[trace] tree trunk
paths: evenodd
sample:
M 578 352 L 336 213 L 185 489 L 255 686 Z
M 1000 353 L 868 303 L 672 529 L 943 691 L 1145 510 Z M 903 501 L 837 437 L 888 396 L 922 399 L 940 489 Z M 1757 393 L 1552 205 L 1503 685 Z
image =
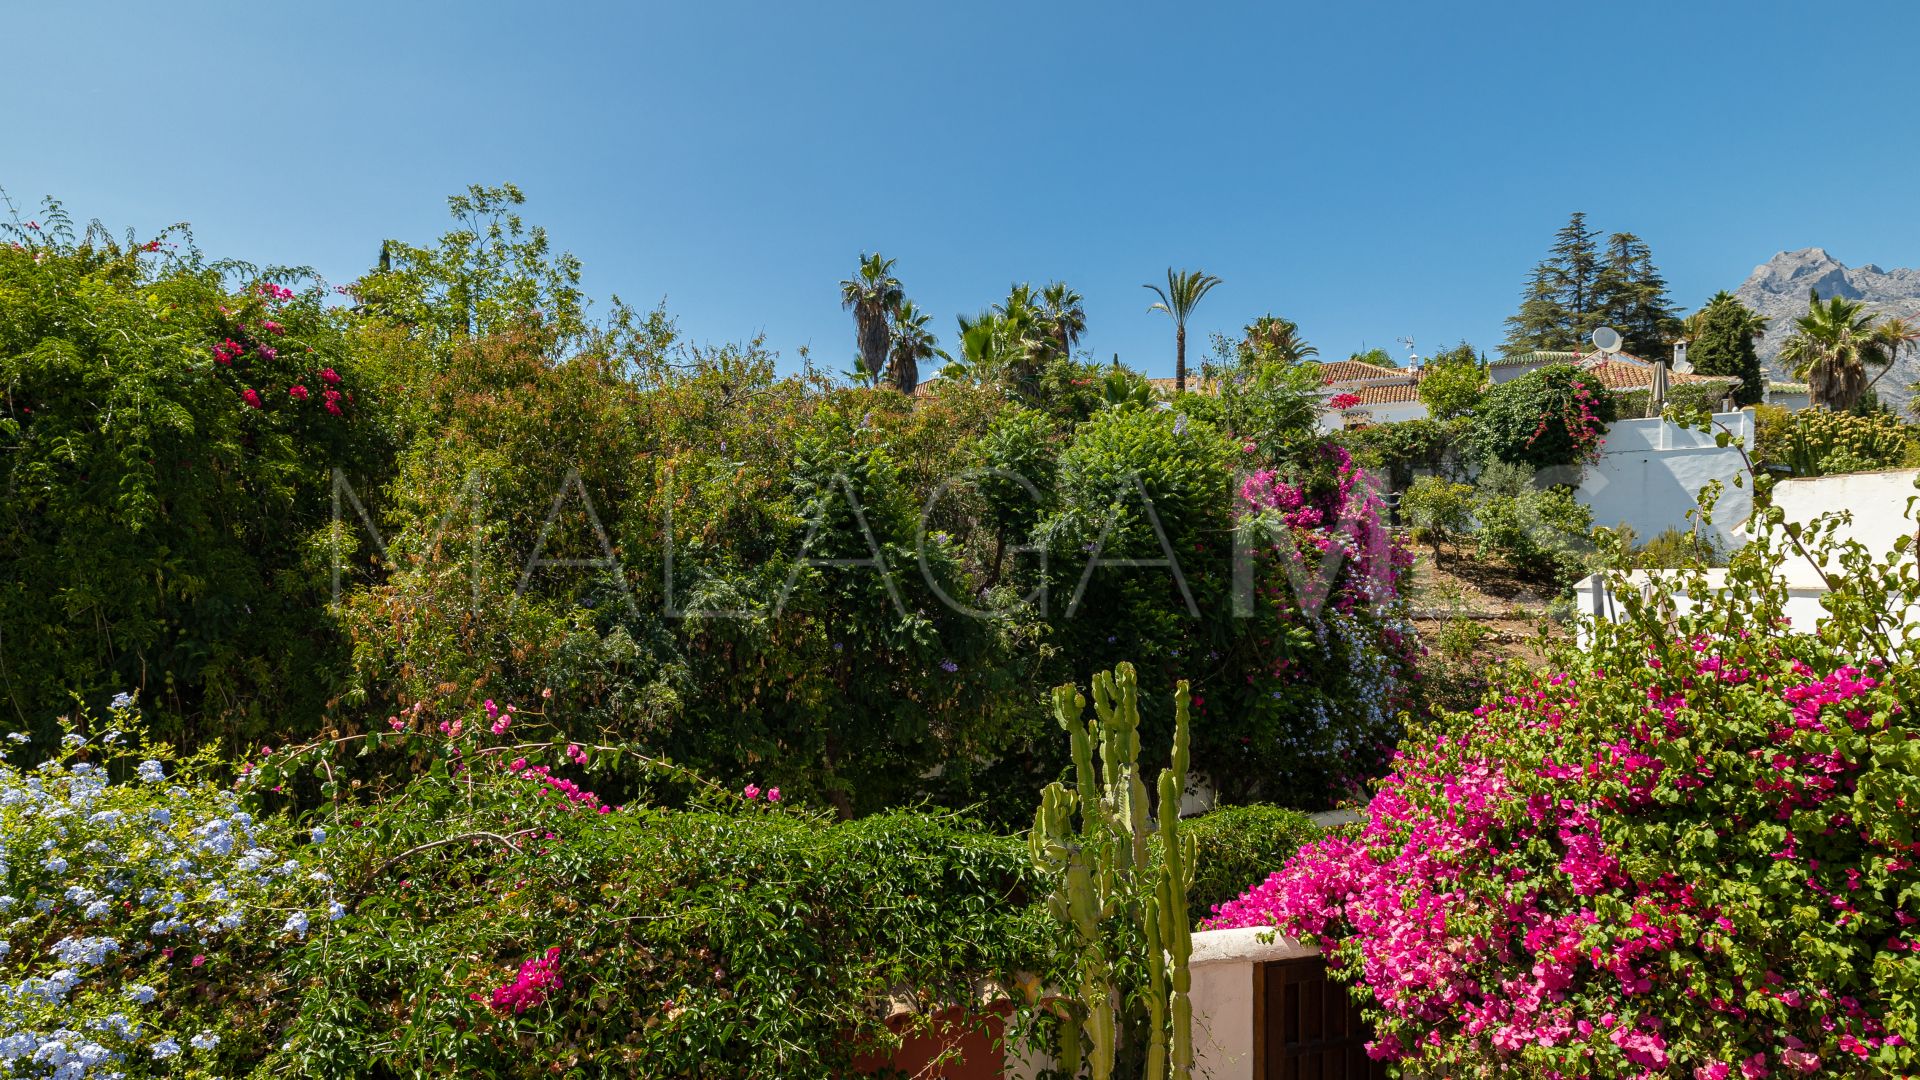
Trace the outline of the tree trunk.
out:
M 1186 376 L 1185 345 L 1186 337 L 1184 323 L 1176 326 L 1176 365 L 1175 384 L 1176 394 L 1186 391 Z

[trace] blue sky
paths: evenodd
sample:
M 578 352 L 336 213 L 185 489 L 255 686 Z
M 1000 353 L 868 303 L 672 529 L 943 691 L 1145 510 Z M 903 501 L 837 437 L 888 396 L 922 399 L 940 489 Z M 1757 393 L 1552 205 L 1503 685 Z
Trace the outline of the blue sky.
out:
M 1173 333 L 1141 287 L 1171 265 L 1203 268 L 1224 278 L 1192 321 L 1197 341 L 1269 311 L 1294 318 L 1328 357 L 1412 336 L 1424 353 L 1463 338 L 1493 349 L 1526 275 L 1571 210 L 1648 240 L 1681 305 L 1692 308 L 1778 250 L 1820 244 L 1847 264 L 1920 265 L 1920 148 L 1910 44 L 1920 36 L 1920 5 L 1861 2 L 1823 13 L 1784 4 L 839 4 L 519 5 L 479 1 L 460 4 L 16 4 L 4 13 L 9 58 L 0 68 L 0 183 L 23 206 L 51 193 L 78 215 L 147 231 L 184 218 L 209 253 L 314 266 L 338 282 L 366 268 L 384 235 L 422 241 L 445 229 L 444 196 L 474 182 L 514 181 L 529 193 L 528 216 L 585 261 L 589 291 L 647 305 L 662 297 L 692 339 L 723 342 L 764 332 L 789 366 L 801 344 L 834 371 L 846 367 L 854 342 L 835 290 L 863 250 L 883 250 L 950 346 L 954 314 L 988 306 L 1015 280 L 1066 280 L 1087 296 L 1090 351 L 1170 375 Z

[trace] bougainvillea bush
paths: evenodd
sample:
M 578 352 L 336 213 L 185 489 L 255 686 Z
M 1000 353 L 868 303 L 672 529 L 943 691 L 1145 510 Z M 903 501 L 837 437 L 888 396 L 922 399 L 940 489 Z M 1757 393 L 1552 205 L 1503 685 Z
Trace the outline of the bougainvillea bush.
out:
M 263 1007 L 272 995 L 272 955 L 315 934 L 344 912 L 317 857 L 324 831 L 295 832 L 284 819 L 250 814 L 231 787 L 209 781 L 207 757 L 179 761 L 167 749 L 137 743 L 135 712 L 123 696 L 114 715 L 91 736 L 69 729 L 31 770 L 0 760 L 0 1074 L 79 1080 L 84 1077 L 207 1075 L 264 1053 Z M 15 733 L 5 747 L 17 757 L 28 737 Z
M 1013 989 L 1015 972 L 1049 970 L 1048 932 L 1024 846 L 945 814 L 895 811 L 840 824 L 819 810 L 795 809 L 784 791 L 754 783 L 725 789 L 620 745 L 572 741 L 540 711 L 486 703 L 471 710 L 434 705 L 396 715 L 372 733 L 277 749 L 252 771 L 253 789 L 268 807 L 317 782 L 322 797 L 327 861 L 347 911 L 330 933 L 281 958 L 277 1042 L 255 1065 L 270 1074 L 308 1077 L 532 1075 L 815 1077 L 846 1075 L 855 1056 L 899 1043 L 886 1024 L 889 994 L 926 1008 L 974 1004 L 982 978 Z M 339 764 L 359 754 L 411 766 L 412 778 L 381 783 L 336 782 Z M 647 781 L 690 788 L 682 810 L 602 795 Z
M 1699 571 L 1672 576 L 1643 594 L 1623 588 L 1628 618 L 1597 629 L 1590 651 L 1563 651 L 1555 668 L 1497 692 L 1473 714 L 1441 722 L 1405 742 L 1358 832 L 1309 845 L 1274 876 L 1218 911 L 1214 926 L 1269 925 L 1322 942 L 1377 1024 L 1373 1054 L 1415 1068 L 1451 1067 L 1454 1075 L 1763 1077 L 1909 1075 L 1920 1062 L 1920 958 L 1913 953 L 1920 914 L 1920 843 L 1913 810 L 1920 795 L 1920 728 L 1913 716 L 1916 638 L 1898 619 L 1920 600 L 1920 580 L 1908 545 L 1883 561 L 1832 539 L 1831 523 L 1788 531 L 1771 510 L 1773 527 L 1734 557 L 1724 591 L 1714 594 Z M 1811 557 L 1831 579 L 1827 616 L 1816 625 L 1787 625 L 1779 561 Z

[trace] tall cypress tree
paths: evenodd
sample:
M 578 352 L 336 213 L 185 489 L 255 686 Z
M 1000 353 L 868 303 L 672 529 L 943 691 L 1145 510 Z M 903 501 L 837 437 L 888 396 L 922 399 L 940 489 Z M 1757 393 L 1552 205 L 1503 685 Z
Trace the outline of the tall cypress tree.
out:
M 1610 325 L 1621 333 L 1624 352 L 1652 361 L 1663 357 L 1681 328 L 1663 277 L 1654 264 L 1648 246 L 1634 234 L 1622 232 L 1609 237 L 1605 261 L 1598 274 L 1596 289 L 1597 325 Z
M 1596 242 L 1601 234 L 1586 227 L 1584 212 L 1574 212 L 1567 225 L 1558 231 L 1548 258 L 1535 266 L 1528 280 L 1519 311 L 1507 320 L 1508 335 L 1501 348 L 1510 357 L 1535 351 L 1574 349 L 1596 325 L 1602 264 Z
M 1763 373 L 1754 340 L 1764 332 L 1767 320 L 1747 307 L 1733 295 L 1723 290 L 1714 295 L 1703 307 L 1686 321 L 1686 330 L 1690 340 L 1688 358 L 1700 374 L 1738 377 L 1742 382 L 1735 392 L 1735 401 L 1741 405 L 1754 404 L 1762 399 Z

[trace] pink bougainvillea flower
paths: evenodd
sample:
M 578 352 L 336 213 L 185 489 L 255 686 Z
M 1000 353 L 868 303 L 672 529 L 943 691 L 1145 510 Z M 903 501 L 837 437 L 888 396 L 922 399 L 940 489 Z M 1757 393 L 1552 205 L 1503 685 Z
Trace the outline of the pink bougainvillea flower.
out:
M 255 389 L 251 388 L 245 388 L 242 392 L 242 398 L 246 405 L 257 410 L 263 408 L 263 403 L 261 397 Z
M 767 798 L 770 803 L 778 803 L 781 799 L 781 790 L 777 787 L 772 787 L 767 792 Z
M 743 790 L 743 796 L 750 801 L 758 799 L 761 794 L 761 790 L 756 784 L 748 783 Z
M 304 385 L 296 384 L 289 388 L 288 392 L 290 397 L 297 401 L 306 401 L 309 396 L 309 391 Z

